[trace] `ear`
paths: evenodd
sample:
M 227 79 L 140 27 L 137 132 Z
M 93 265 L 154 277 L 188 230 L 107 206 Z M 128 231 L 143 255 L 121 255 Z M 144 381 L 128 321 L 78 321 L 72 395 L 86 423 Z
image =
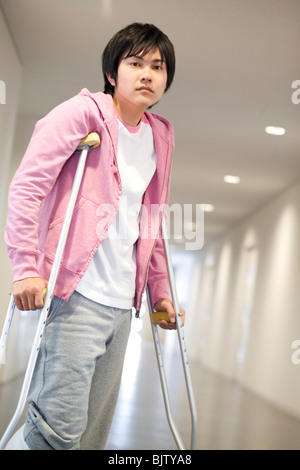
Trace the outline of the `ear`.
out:
M 106 74 L 108 80 L 112 86 L 116 86 L 116 83 L 114 79 L 110 75 Z

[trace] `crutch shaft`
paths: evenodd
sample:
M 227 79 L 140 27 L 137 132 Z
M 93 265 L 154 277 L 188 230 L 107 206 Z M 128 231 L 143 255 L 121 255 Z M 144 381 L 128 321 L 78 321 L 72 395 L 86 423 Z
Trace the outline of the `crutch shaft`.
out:
M 183 367 L 187 390 L 190 408 L 192 424 L 191 441 L 191 449 L 195 449 L 196 445 L 197 421 L 197 415 L 192 385 L 189 368 L 189 364 L 186 347 L 183 327 L 181 317 L 180 308 L 178 300 L 174 273 L 170 249 L 168 241 L 168 234 L 165 219 L 163 215 L 162 220 L 162 235 L 164 246 L 170 286 L 171 294 L 176 316 L 177 331 L 181 354 L 182 363 Z
M 15 305 L 14 300 L 12 295 L 11 295 L 6 315 L 4 323 L 2 330 L 0 342 L 0 368 L 4 361 L 4 357 L 6 344 L 8 336 L 14 313 Z
M 196 448 L 197 416 L 190 375 L 183 328 L 180 309 L 177 296 L 177 293 L 171 255 L 168 242 L 168 237 L 165 220 L 163 216 L 162 221 L 162 237 L 164 245 L 165 254 L 168 271 L 169 283 L 173 303 L 176 315 L 177 330 L 181 356 L 188 396 L 191 415 L 192 426 L 191 433 L 191 450 Z M 184 445 L 175 424 L 172 416 L 167 383 L 164 371 L 163 359 L 157 324 L 161 321 L 170 321 L 167 312 L 152 312 L 152 306 L 151 293 L 148 285 L 147 288 L 147 298 L 155 349 L 158 365 L 161 384 L 167 417 L 170 428 L 179 450 L 184 450 Z
M 158 330 L 157 323 L 151 322 L 153 338 L 154 342 L 157 361 L 160 379 L 165 407 L 167 418 L 170 428 L 178 449 L 181 450 L 185 450 L 185 448 L 182 440 L 174 421 L 172 414 L 169 396 L 168 391 L 167 382 L 164 370 L 163 358 L 162 353 Z M 148 307 L 150 314 L 152 311 L 152 304 L 151 295 L 149 287 L 147 287 L 147 297 Z

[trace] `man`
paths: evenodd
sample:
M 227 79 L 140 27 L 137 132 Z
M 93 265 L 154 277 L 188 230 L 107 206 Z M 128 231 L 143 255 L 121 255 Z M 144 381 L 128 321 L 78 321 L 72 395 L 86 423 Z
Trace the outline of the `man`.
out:
M 168 203 L 172 149 L 174 145 L 172 125 L 166 120 L 146 110 L 159 101 L 172 82 L 175 70 L 174 48 L 166 35 L 153 25 L 135 23 L 119 31 L 108 43 L 103 53 L 102 64 L 105 83 L 104 93 L 91 93 L 85 89 L 76 96 L 58 106 L 38 122 L 26 153 L 10 187 L 6 240 L 14 271 L 13 294 L 17 307 L 22 310 L 42 308 L 42 291 L 47 285 L 77 163 L 75 151 L 81 139 L 92 131 L 99 132 L 101 147 L 90 151 L 73 217 L 37 362 L 28 398 L 29 406 L 26 423 L 12 438 L 6 449 L 57 450 L 104 449 L 116 405 L 130 325 L 132 306 L 139 312 L 143 292 L 148 282 L 155 309 L 168 311 L 170 322 L 160 321 L 161 328 L 176 329 L 175 312 L 168 293 L 168 279 L 162 241 L 159 235 L 162 213 L 151 209 Z

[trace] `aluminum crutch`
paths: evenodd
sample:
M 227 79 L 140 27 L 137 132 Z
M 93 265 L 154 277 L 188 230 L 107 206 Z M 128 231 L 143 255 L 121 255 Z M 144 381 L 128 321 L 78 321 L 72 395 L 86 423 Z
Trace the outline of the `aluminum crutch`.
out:
M 40 315 L 37 328 L 28 362 L 16 410 L 0 442 L 0 450 L 4 450 L 10 438 L 22 415 L 26 402 L 40 346 L 47 318 L 51 303 L 63 253 L 67 238 L 72 217 L 79 189 L 83 175 L 87 156 L 90 149 L 100 146 L 100 139 L 98 134 L 93 132 L 81 140 L 77 150 L 81 151 L 66 212 L 54 260 L 45 295 L 44 306 L 40 311 Z M 12 294 L 2 332 L 0 343 L 0 364 L 1 366 L 5 348 L 5 346 L 15 307 Z
M 188 361 L 187 351 L 184 334 L 177 294 L 175 279 L 172 262 L 170 249 L 168 241 L 168 234 L 165 219 L 163 215 L 162 220 L 162 235 L 168 271 L 171 294 L 176 316 L 177 332 L 183 369 L 185 378 L 191 416 L 191 442 L 190 447 L 193 451 L 196 447 L 197 419 L 197 415 Z M 153 312 L 150 289 L 147 286 L 147 300 L 151 323 L 156 355 L 157 359 L 160 378 L 167 417 L 169 425 L 175 441 L 179 450 L 185 449 L 182 439 L 177 429 L 172 415 L 168 390 L 167 382 L 164 370 L 162 351 L 160 342 L 158 329 L 157 325 L 159 321 L 164 320 L 169 321 L 168 316 L 166 312 Z

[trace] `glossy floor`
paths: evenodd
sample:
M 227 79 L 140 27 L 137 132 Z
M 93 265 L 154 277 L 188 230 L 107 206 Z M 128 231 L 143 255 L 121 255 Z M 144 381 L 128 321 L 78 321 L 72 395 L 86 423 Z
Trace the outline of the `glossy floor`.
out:
M 238 384 L 202 367 L 199 363 L 191 362 L 190 366 L 198 418 L 197 449 L 217 450 L 226 449 L 240 450 L 257 449 L 277 450 L 290 449 L 300 450 L 300 421 L 290 416 L 246 390 Z M 107 446 L 108 450 L 130 450 L 135 449 L 176 450 L 176 446 L 168 425 L 162 396 L 153 343 L 149 341 L 142 341 L 141 336 L 135 332 L 131 336 L 126 356 L 123 376 L 119 399 Z M 190 446 L 190 414 L 178 349 L 174 342 L 174 347 L 168 347 L 168 353 L 164 354 L 166 375 L 168 382 L 174 418 L 186 448 Z M 15 407 L 21 383 L 19 379 L 0 387 L 0 431 L 2 435 Z

